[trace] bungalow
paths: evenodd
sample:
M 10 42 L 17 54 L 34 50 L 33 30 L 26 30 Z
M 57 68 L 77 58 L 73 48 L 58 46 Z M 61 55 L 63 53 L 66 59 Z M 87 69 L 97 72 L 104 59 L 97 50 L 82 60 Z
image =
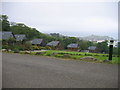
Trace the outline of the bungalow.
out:
M 16 39 L 16 41 L 21 41 L 26 40 L 26 35 L 22 34 L 18 34 L 14 35 Z
M 34 39 L 29 42 L 33 45 L 37 45 L 40 46 L 42 43 L 43 39 Z
M 61 42 L 57 41 L 52 41 L 46 44 L 48 45 L 45 46 L 49 46 L 53 49 L 58 49 L 59 47 L 59 43 Z
M 96 46 L 91 46 L 89 47 L 88 48 L 89 52 L 96 53 L 97 51 L 97 50 Z
M 2 34 L 2 38 L 3 40 L 7 40 L 11 38 L 15 38 L 14 37 L 12 32 L 3 31 Z
M 78 44 L 72 43 L 70 44 L 66 47 L 70 50 L 77 51 L 78 49 Z

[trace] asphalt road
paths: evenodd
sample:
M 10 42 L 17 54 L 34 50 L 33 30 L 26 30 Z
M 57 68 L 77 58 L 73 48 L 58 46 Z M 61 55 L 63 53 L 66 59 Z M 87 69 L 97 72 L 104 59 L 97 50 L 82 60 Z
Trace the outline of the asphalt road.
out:
M 2 87 L 5 88 L 117 88 L 118 86 L 118 67 L 117 65 L 107 64 L 102 64 L 79 61 L 67 60 L 63 60 L 54 58 L 39 56 L 28 55 L 12 54 L 5 53 L 3 54 L 2 65 L 2 76 Z
M 2 53 L 0 51 L 0 89 L 2 89 Z

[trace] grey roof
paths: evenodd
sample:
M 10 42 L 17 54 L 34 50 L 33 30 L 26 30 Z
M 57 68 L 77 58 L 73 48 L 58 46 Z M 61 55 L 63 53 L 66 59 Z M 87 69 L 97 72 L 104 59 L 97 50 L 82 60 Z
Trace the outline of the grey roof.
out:
M 14 35 L 16 39 L 16 41 L 21 41 L 26 39 L 26 35 L 22 34 L 18 34 Z
M 96 46 L 91 46 L 87 48 L 90 50 L 95 50 L 96 48 Z
M 29 42 L 32 44 L 39 44 L 40 45 L 42 43 L 43 39 L 34 39 Z
M 67 48 L 78 48 L 78 44 L 72 43 L 68 45 Z
M 53 41 L 51 42 L 50 42 L 46 45 L 49 46 L 57 46 L 59 43 L 59 41 Z
M 4 32 L 6 31 L 2 32 L 2 39 L 5 40 L 12 38 L 13 38 L 13 36 L 12 32 Z M 1 37 L 0 36 L 0 38 L 1 38 Z

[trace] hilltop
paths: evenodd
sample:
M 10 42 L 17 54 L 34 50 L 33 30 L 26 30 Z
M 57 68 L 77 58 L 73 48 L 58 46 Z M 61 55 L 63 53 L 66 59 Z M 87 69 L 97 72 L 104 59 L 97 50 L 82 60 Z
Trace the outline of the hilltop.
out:
M 112 40 L 110 39 L 115 40 L 114 38 L 107 36 L 99 36 L 95 35 L 91 35 L 89 36 L 83 37 L 79 37 L 80 41 L 81 40 L 93 41 L 104 40 Z

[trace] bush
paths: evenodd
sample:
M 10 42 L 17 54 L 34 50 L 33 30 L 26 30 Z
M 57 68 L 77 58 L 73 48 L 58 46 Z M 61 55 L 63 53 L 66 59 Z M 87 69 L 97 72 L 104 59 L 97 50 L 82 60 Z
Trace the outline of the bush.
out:
M 30 52 L 30 55 L 36 55 L 36 52 Z
M 58 54 L 57 53 L 53 53 L 50 55 L 54 56 Z
M 36 46 L 31 46 L 31 49 L 36 50 L 40 50 L 39 46 L 34 45 Z
M 39 47 L 40 50 L 45 49 L 47 48 L 44 47 Z
M 9 48 L 9 46 L 8 45 L 4 45 L 3 44 L 2 49 L 4 49 L 8 50 Z
M 16 49 L 13 49 L 14 53 L 19 53 L 19 49 L 18 48 L 14 48 Z
M 21 54 L 25 54 L 26 53 L 22 51 L 18 52 Z
M 46 45 L 45 49 L 49 50 L 53 49 L 51 47 L 47 46 Z
M 46 53 L 44 52 L 36 52 L 35 56 L 36 55 L 44 55 Z
M 63 58 L 70 58 L 70 55 L 69 54 L 65 54 L 64 53 Z

